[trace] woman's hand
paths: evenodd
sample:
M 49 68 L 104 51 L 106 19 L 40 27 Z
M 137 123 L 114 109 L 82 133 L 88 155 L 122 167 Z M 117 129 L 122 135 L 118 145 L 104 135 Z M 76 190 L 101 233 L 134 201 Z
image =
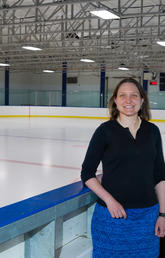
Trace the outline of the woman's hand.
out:
M 122 205 L 117 201 L 113 198 L 112 198 L 110 199 L 106 202 L 106 204 L 108 209 L 110 213 L 113 218 L 123 218 L 123 216 L 125 220 L 127 217 L 127 215 Z
M 159 216 L 156 223 L 155 228 L 155 235 L 159 237 L 164 237 L 165 235 L 165 218 L 160 216 Z
M 106 191 L 100 183 L 97 178 L 90 178 L 86 183 L 87 187 L 88 187 L 97 195 L 105 202 L 108 209 L 110 213 L 113 218 L 120 218 L 124 217 L 125 220 L 127 217 L 127 215 L 123 207 L 110 193 Z
M 162 181 L 158 183 L 155 187 L 156 193 L 158 198 L 159 204 L 159 211 L 163 213 L 165 213 L 165 181 Z M 155 228 L 155 235 L 159 237 L 164 237 L 165 235 L 165 218 L 161 216 L 159 216 L 156 223 Z

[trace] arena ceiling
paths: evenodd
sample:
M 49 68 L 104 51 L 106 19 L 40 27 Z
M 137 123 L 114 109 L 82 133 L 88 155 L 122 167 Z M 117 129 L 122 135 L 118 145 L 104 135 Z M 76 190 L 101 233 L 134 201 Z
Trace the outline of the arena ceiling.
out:
M 47 69 L 55 71 L 61 71 L 63 63 L 67 62 L 67 67 L 68 71 L 99 71 L 101 66 L 105 66 L 106 70 L 114 70 L 123 65 L 133 70 L 140 70 L 147 68 L 154 70 L 161 70 L 165 69 L 165 47 L 158 45 L 157 41 L 165 40 L 165 0 L 80 0 L 0 0 L 0 63 L 10 63 L 10 71 L 30 71 L 40 73 L 43 69 Z M 121 18 L 113 20 L 107 20 L 99 18 L 89 11 L 106 9 L 116 14 Z M 37 51 L 24 50 L 22 46 L 32 46 L 41 48 L 43 50 Z M 80 61 L 81 58 L 87 58 L 95 61 L 92 63 L 85 63 Z

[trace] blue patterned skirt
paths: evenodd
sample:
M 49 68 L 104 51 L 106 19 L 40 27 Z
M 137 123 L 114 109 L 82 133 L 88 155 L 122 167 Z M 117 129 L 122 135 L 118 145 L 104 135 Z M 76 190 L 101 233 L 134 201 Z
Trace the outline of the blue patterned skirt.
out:
M 125 209 L 127 214 L 127 219 L 122 218 L 120 219 L 114 219 L 110 214 L 107 208 L 97 204 L 96 205 L 92 220 L 92 230 L 93 252 L 93 258 L 156 258 L 159 256 L 160 244 L 160 240 L 155 234 L 155 225 L 158 215 L 159 210 L 159 206 L 155 205 L 151 207 L 146 208 L 130 209 Z

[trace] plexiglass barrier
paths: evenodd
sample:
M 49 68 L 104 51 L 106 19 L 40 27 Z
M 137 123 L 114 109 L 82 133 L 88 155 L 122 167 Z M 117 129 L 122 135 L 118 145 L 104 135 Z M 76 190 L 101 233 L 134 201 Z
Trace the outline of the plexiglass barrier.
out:
M 100 93 L 97 91 L 71 91 L 67 93 L 67 106 L 72 107 L 99 107 L 100 105 L 99 100 L 100 102 Z
M 62 104 L 62 92 L 57 90 L 50 91 L 23 89 L 25 90 L 19 89 L 12 89 L 9 93 L 9 105 L 18 106 L 22 105 L 43 106 L 61 106 Z M 66 105 L 69 107 L 100 107 L 100 92 L 98 91 L 79 91 L 75 90 L 77 91 L 68 91 L 67 94 L 66 101 Z M 161 91 L 157 92 L 148 92 L 149 103 L 151 109 L 165 109 L 165 91 Z M 0 105 L 5 105 L 5 93 L 4 89 L 0 89 Z M 108 91 L 105 95 L 104 103 L 104 107 L 107 107 L 107 104 L 109 99 L 112 95 L 112 91 Z

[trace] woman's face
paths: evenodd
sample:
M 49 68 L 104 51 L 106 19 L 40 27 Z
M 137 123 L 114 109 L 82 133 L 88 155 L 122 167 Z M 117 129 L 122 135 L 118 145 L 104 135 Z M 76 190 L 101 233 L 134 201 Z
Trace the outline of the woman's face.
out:
M 131 83 L 127 82 L 129 83 L 123 83 L 120 87 L 118 91 L 117 96 L 115 100 L 115 102 L 117 106 L 117 108 L 120 114 L 128 116 L 134 116 L 138 114 L 138 112 L 140 109 L 143 102 L 143 100 L 140 95 L 140 93 L 138 89 L 135 84 Z

